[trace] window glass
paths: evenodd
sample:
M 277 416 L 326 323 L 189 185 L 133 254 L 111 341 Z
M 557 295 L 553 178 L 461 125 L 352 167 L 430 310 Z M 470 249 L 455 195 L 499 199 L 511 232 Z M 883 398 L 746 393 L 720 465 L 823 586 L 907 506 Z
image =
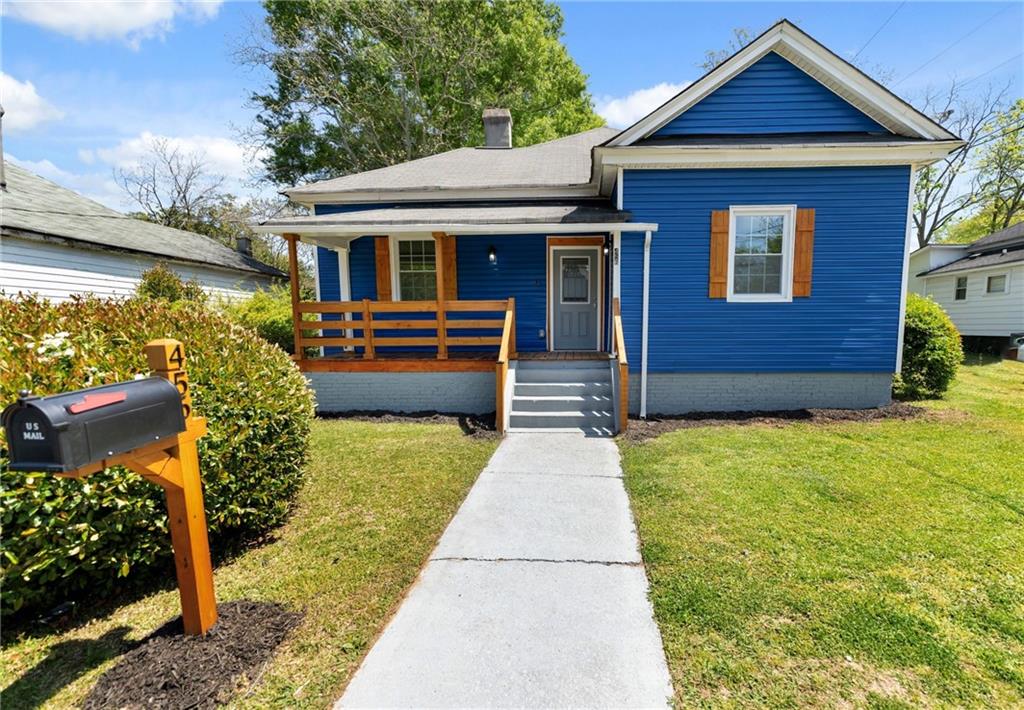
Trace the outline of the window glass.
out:
M 987 293 L 1004 293 L 1006 290 L 1006 275 L 1000 275 L 996 276 L 989 276 L 987 282 Z
M 735 242 L 733 284 L 733 294 L 782 294 L 782 283 L 783 246 L 785 227 L 785 216 L 776 214 L 745 214 L 735 216 Z
M 956 279 L 955 290 L 955 300 L 966 300 L 968 277 L 959 277 Z
M 398 278 L 400 299 L 407 301 L 436 299 L 436 272 L 435 245 L 432 240 L 401 240 L 397 243 L 399 248 L 398 261 Z
M 566 303 L 589 303 L 590 284 L 589 257 L 561 257 L 561 302 Z

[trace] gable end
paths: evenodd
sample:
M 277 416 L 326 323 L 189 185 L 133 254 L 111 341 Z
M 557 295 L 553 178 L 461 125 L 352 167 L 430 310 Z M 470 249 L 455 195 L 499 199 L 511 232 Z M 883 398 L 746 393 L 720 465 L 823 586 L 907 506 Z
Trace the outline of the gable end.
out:
M 705 135 L 738 135 L 833 133 L 878 133 L 892 135 L 888 130 L 777 53 L 770 52 L 710 94 L 674 118 L 656 132 L 654 136 Z

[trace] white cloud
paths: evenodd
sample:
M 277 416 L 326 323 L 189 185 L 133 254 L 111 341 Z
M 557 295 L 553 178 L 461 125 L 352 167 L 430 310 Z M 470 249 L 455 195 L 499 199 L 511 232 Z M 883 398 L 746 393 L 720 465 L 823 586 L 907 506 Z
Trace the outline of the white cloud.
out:
M 3 72 L 0 72 L 0 103 L 4 108 L 3 127 L 13 133 L 29 130 L 47 121 L 60 119 L 65 114 L 39 95 L 34 85 L 29 81 L 22 82 Z
M 89 2 L 71 2 L 56 0 L 8 0 L 2 4 L 6 15 L 82 41 L 120 39 L 136 50 L 144 39 L 162 37 L 172 30 L 175 18 L 180 16 L 198 21 L 208 20 L 216 16 L 224 0 L 93 0 Z
M 621 128 L 628 127 L 655 109 L 688 86 L 689 82 L 680 84 L 663 82 L 654 86 L 638 90 L 622 97 L 603 96 L 598 99 L 596 107 L 597 113 L 603 117 L 610 126 Z
M 201 159 L 210 174 L 224 176 L 235 190 L 248 179 L 255 161 L 251 150 L 229 138 L 204 135 L 170 137 L 145 131 L 135 137 L 124 139 L 112 147 L 100 148 L 79 151 L 79 157 L 85 162 L 92 160 L 104 163 L 116 169 L 130 169 L 139 165 L 142 160 L 151 154 L 156 141 L 166 141 L 169 147 L 177 150 L 183 155 L 196 155 Z

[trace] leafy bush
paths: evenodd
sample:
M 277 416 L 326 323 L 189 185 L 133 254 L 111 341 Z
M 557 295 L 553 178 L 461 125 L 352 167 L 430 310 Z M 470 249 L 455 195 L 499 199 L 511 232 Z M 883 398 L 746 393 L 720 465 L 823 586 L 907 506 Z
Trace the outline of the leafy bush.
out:
M 141 275 L 140 281 L 136 288 L 136 294 L 143 298 L 165 300 L 171 302 L 176 302 L 185 300 L 202 302 L 206 301 L 206 294 L 199 283 L 194 280 L 185 282 L 172 270 L 162 263 L 158 263 Z
M 170 336 L 184 342 L 196 413 L 207 418 L 210 432 L 198 442 L 208 521 L 214 548 L 230 539 L 254 534 L 281 523 L 301 482 L 314 400 L 303 378 L 285 353 L 200 303 L 144 300 L 108 301 L 90 298 L 55 304 L 29 297 L 0 298 L 0 402 L 11 403 L 22 388 L 41 395 L 129 379 L 148 370 L 142 347 L 151 339 Z M 125 469 L 113 468 L 77 482 L 48 475 L 9 471 L 5 446 L 0 446 L 1 520 L 4 532 L 0 543 L 4 612 L 48 604 L 85 588 L 100 596 L 124 583 L 120 580 L 167 562 L 170 544 L 162 490 Z
M 902 371 L 894 380 L 894 394 L 898 397 L 908 399 L 928 398 L 941 396 L 955 377 L 963 356 L 960 336 L 955 326 L 943 309 L 933 300 L 909 293 L 907 301 L 904 334 Z
M 251 297 L 228 304 L 225 309 L 229 316 L 238 323 L 255 331 L 262 337 L 289 353 L 294 352 L 294 341 L 291 297 L 289 288 L 282 286 L 272 286 L 267 290 L 254 292 Z

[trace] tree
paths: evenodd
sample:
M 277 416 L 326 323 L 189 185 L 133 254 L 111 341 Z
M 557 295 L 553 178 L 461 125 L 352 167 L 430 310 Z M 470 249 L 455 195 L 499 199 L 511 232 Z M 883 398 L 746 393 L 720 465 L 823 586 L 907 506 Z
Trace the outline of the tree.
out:
M 204 235 L 232 249 L 238 248 L 240 238 L 249 240 L 254 258 L 287 273 L 289 267 L 286 242 L 275 236 L 262 234 L 253 229 L 253 225 L 273 217 L 297 213 L 295 206 L 282 199 L 251 198 L 243 201 L 223 189 L 226 177 L 210 172 L 203 153 L 185 153 L 165 139 L 153 139 L 147 152 L 135 167 L 115 171 L 115 177 L 137 210 L 129 215 L 136 218 Z M 300 245 L 300 277 L 303 288 L 312 287 L 312 247 Z
M 1009 109 L 998 114 L 987 130 L 992 139 L 985 145 L 977 165 L 978 192 L 984 205 L 983 213 L 988 220 L 987 229 L 988 233 L 1004 229 L 1024 218 L 1024 99 L 1018 99 Z
M 594 112 L 585 77 L 561 43 L 562 14 L 555 4 L 540 0 L 448 0 L 312 0 L 302 3 L 265 0 L 267 28 L 262 37 L 257 36 L 238 54 L 241 62 L 270 71 L 274 78 L 267 89 L 250 97 L 259 112 L 249 138 L 270 153 L 264 161 L 265 177 L 275 184 L 290 184 L 382 167 L 451 149 L 483 143 L 482 110 L 487 107 L 508 107 L 514 120 L 514 145 L 528 145 L 600 126 L 603 122 Z
M 224 178 L 210 174 L 202 155 L 195 153 L 185 153 L 165 138 L 153 138 L 148 145 L 146 154 L 133 168 L 115 170 L 115 179 L 138 210 L 133 216 L 140 216 L 151 222 L 196 232 L 195 226 L 212 206 L 222 198 Z
M 942 93 L 930 92 L 924 97 L 922 111 L 930 115 L 963 140 L 964 144 L 941 161 L 918 170 L 915 187 L 915 202 L 913 210 L 913 226 L 918 243 L 922 247 L 937 240 L 957 219 L 965 216 L 985 200 L 978 174 L 974 172 L 976 153 L 999 138 L 998 131 L 993 130 L 993 124 L 1004 105 L 1006 90 L 996 91 L 992 87 L 977 97 L 967 96 L 958 82 L 954 82 Z
M 742 49 L 752 41 L 757 36 L 748 28 L 742 27 L 733 29 L 733 36 L 726 47 L 720 50 L 705 50 L 705 60 L 698 65 L 703 68 L 705 72 L 709 72 L 721 64 L 734 54 Z

